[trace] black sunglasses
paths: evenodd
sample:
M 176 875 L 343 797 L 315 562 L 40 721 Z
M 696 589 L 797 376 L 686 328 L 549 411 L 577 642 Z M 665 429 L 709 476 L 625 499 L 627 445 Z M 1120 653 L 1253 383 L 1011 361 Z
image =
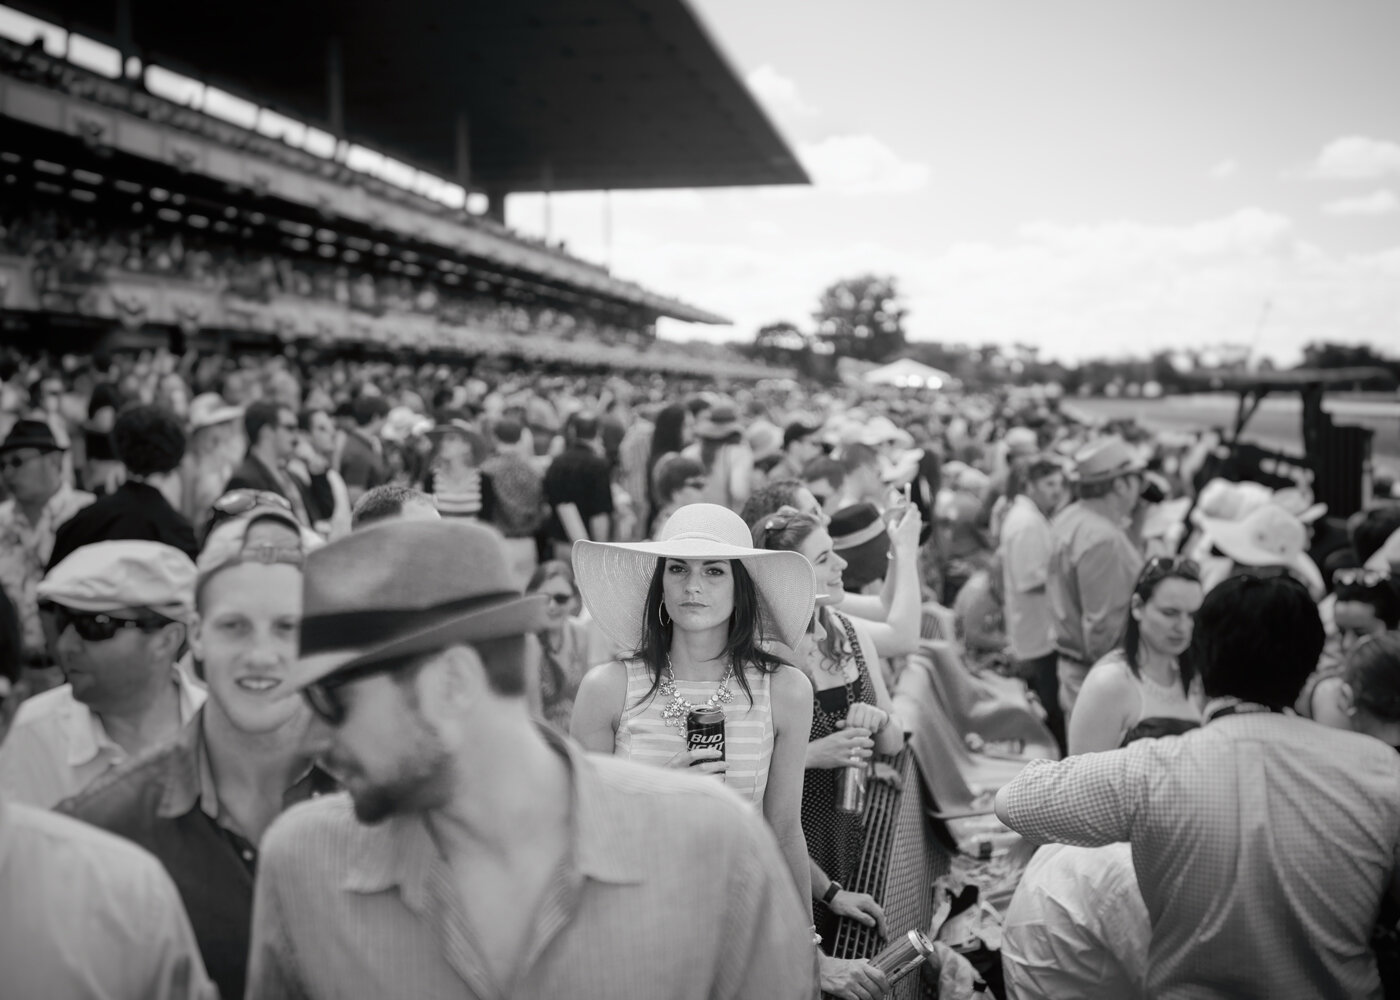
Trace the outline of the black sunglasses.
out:
M 100 642 L 112 640 L 122 629 L 137 628 L 144 632 L 154 632 L 174 621 L 151 612 L 134 618 L 123 618 L 104 613 L 83 612 L 50 602 L 42 602 L 38 609 L 53 620 L 54 636 L 61 636 L 71 624 L 81 639 L 88 642 Z
M 555 604 L 560 606 L 564 606 L 568 604 L 574 599 L 574 595 L 568 594 L 553 593 L 545 595 Z
M 1156 556 L 1149 560 L 1145 565 L 1138 580 L 1143 581 L 1150 577 L 1180 576 L 1193 581 L 1199 581 L 1200 575 L 1200 566 L 1195 560 L 1176 556 Z
M 376 674 L 396 672 L 414 666 L 437 653 L 428 654 L 418 653 L 407 656 L 381 660 L 342 670 L 312 683 L 303 688 L 301 692 L 303 698 L 315 715 L 332 727 L 338 727 L 344 723 L 348 711 L 340 689 L 353 682 Z
M 0 457 L 0 471 L 8 471 L 20 468 L 27 464 L 34 459 L 42 456 L 45 452 L 40 452 L 24 456 L 8 456 Z

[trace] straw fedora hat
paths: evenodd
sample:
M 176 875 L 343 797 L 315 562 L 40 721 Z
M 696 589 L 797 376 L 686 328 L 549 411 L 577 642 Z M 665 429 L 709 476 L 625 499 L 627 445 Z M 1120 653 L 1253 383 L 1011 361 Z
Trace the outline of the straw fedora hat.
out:
M 544 627 L 544 595 L 523 596 L 510 570 L 500 536 L 486 526 L 448 521 L 389 521 L 361 530 L 307 555 L 303 578 L 303 613 L 298 661 L 285 688 L 291 693 L 340 670 L 474 642 L 534 633 Z
M 572 549 L 575 577 L 586 608 L 603 632 L 625 651 L 641 647 L 646 598 L 659 558 L 740 560 L 754 581 L 759 603 L 759 639 L 776 640 L 793 649 L 805 633 L 814 610 L 815 572 L 807 559 L 797 552 L 754 549 L 749 530 L 740 515 L 720 505 L 698 503 L 681 507 L 665 523 L 657 541 L 638 543 L 604 543 L 579 540 Z
M 1140 454 L 1119 436 L 1107 436 L 1087 444 L 1074 454 L 1074 478 L 1083 485 L 1108 481 L 1130 474 L 1143 472 L 1147 464 Z
M 709 440 L 722 440 L 732 435 L 741 433 L 743 429 L 737 410 L 732 403 L 722 402 L 712 406 L 696 424 L 693 432 L 696 437 Z

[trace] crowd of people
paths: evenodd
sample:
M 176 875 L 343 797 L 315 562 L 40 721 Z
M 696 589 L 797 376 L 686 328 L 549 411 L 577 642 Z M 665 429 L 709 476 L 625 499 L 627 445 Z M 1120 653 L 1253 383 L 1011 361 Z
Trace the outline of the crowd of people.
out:
M 1046 393 L 940 394 L 777 381 L 732 385 L 293 355 L 226 357 L 154 352 L 85 358 L 7 355 L 0 372 L 0 967 L 7 997 L 356 997 L 361 996 L 884 997 L 891 969 L 835 954 L 843 920 L 898 940 L 882 901 L 860 887 L 863 788 L 887 780 L 910 743 L 931 778 L 963 757 L 929 758 L 905 683 L 935 657 L 988 689 L 1011 694 L 1047 745 L 1037 756 L 956 731 L 960 752 L 1013 763 L 1007 779 L 976 794 L 1035 851 L 1002 913 L 999 962 L 940 947 L 944 997 L 1383 997 L 1400 986 L 1400 798 L 1400 504 L 1384 496 L 1344 522 L 1306 492 L 1224 480 L 1215 441 L 1077 424 Z M 723 749 L 691 735 L 718 713 Z

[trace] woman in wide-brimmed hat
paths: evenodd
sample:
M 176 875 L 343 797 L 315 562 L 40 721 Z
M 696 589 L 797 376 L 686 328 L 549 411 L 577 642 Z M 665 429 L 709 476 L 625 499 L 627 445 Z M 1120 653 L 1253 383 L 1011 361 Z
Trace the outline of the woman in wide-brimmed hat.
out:
M 754 550 L 745 524 L 734 512 L 712 504 L 691 504 L 673 513 L 655 542 L 625 544 L 578 541 L 574 548 L 575 575 L 582 600 L 597 625 L 619 648 L 634 651 L 631 658 L 594 667 L 580 684 L 569 730 L 588 749 L 656 765 L 722 774 L 727 787 L 763 810 L 805 899 L 809 892 L 808 858 L 800 820 L 802 777 L 811 709 L 810 687 L 800 672 L 764 648 L 768 642 L 797 647 L 812 616 L 815 582 L 811 565 L 798 554 Z M 714 752 L 687 750 L 686 717 L 693 708 L 721 708 L 726 719 L 724 760 Z

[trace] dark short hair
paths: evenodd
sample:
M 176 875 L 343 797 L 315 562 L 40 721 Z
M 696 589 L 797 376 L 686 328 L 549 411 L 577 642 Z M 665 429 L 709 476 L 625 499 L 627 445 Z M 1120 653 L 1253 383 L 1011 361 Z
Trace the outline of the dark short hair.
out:
M 492 427 L 492 434 L 495 439 L 502 444 L 511 445 L 517 444 L 521 439 L 523 432 L 523 426 L 519 421 L 508 418 L 504 418 L 495 422 Z
M 352 511 L 352 529 L 356 529 L 375 523 L 398 517 L 409 502 L 420 502 L 431 506 L 434 502 L 431 496 L 415 488 L 394 484 L 387 484 L 370 489 L 359 498 Z
M 118 458 L 132 475 L 145 476 L 171 472 L 179 466 L 185 452 L 186 438 L 182 422 L 172 411 L 154 404 L 136 404 L 123 409 L 116 418 L 112 433 L 113 446 Z
M 699 461 L 677 454 L 672 454 L 664 457 L 658 462 L 654 472 L 656 496 L 663 505 L 671 501 L 688 480 L 705 476 L 705 470 Z
M 799 489 L 806 489 L 806 484 L 798 479 L 785 479 L 770 483 L 750 495 L 741 512 L 741 516 L 751 530 L 758 521 L 784 507 L 797 507 L 796 494 Z
M 878 465 L 878 454 L 874 448 L 857 442 L 843 448 L 839 462 L 844 471 L 848 475 L 861 468 Z
M 1343 676 L 1352 689 L 1354 705 L 1385 721 L 1400 721 L 1400 634 L 1388 632 L 1368 637 L 1352 648 L 1345 660 Z
M 846 478 L 846 472 L 842 463 L 828 457 L 823 456 L 814 459 L 804 466 L 802 474 L 803 483 L 810 483 L 818 481 L 826 481 L 835 489 L 840 489 Z
M 1394 630 L 1400 627 L 1400 593 L 1393 578 L 1388 577 L 1369 587 L 1361 582 L 1336 585 L 1335 598 L 1337 603 L 1354 602 L 1370 605 L 1374 610 L 1377 618 L 1384 624 L 1387 630 Z
M 1352 542 L 1360 564 L 1364 565 L 1374 554 L 1380 550 L 1390 536 L 1400 529 L 1400 505 L 1382 505 L 1367 509 L 1352 534 Z
M 311 429 L 311 423 L 317 413 L 325 413 L 329 418 L 330 414 L 324 408 L 316 407 L 306 407 L 298 415 L 298 425 L 301 430 L 309 432 Z
M 1026 484 L 1037 482 L 1055 473 L 1064 474 L 1064 466 L 1054 459 L 1046 456 L 1037 456 L 1026 466 L 1025 479 Z
M 264 428 L 272 426 L 275 430 L 279 420 L 279 414 L 286 408 L 280 404 L 264 400 L 251 403 L 246 409 L 243 417 L 246 436 L 249 447 L 254 447 L 258 444 L 260 435 Z
M 1244 575 L 1227 578 L 1208 593 L 1197 615 L 1195 636 L 1204 691 L 1207 697 L 1235 697 L 1279 709 L 1291 706 L 1317 664 L 1326 638 L 1318 611 L 1305 586 L 1289 576 L 1260 577 Z
M 351 403 L 351 415 L 357 426 L 366 427 L 376 419 L 386 417 L 389 411 L 389 405 L 383 397 L 373 395 L 361 394 Z
M 571 416 L 569 422 L 575 441 L 584 442 L 594 440 L 599 432 L 599 423 L 597 417 L 592 414 L 579 412 Z

